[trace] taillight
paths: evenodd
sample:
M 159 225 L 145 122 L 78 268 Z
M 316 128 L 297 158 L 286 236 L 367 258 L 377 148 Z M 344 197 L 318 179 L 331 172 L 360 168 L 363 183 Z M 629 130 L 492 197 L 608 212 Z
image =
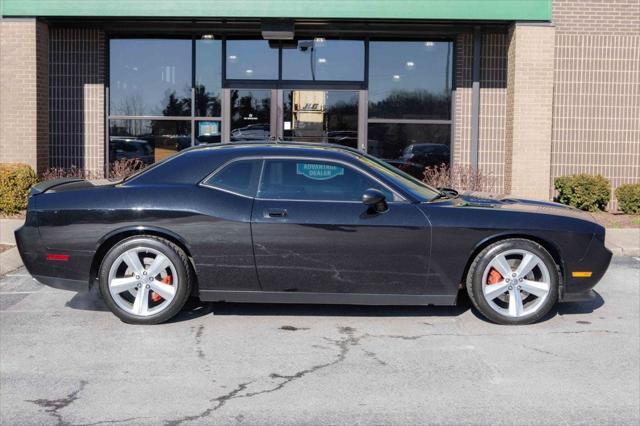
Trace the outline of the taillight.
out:
M 65 262 L 69 260 L 70 256 L 68 255 L 63 254 L 47 253 L 46 256 L 46 260 L 51 261 L 65 261 Z

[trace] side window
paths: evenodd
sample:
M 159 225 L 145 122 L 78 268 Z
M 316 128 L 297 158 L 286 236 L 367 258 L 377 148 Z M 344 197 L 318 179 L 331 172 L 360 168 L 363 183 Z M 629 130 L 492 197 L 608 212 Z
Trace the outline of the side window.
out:
M 262 160 L 239 160 L 229 164 L 202 183 L 215 187 L 244 195 L 254 197 Z
M 292 160 L 267 160 L 265 166 L 257 197 L 269 199 L 310 200 L 345 201 L 360 201 L 365 190 L 371 188 L 381 189 L 389 201 L 394 200 L 394 195 L 376 181 L 353 169 L 342 164 L 328 161 Z

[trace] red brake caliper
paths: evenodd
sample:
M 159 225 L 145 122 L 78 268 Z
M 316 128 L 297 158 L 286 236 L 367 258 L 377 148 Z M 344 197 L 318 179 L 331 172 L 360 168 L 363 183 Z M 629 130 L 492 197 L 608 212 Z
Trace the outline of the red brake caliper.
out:
M 490 285 L 492 284 L 496 284 L 502 281 L 503 277 L 495 268 L 491 268 L 491 269 L 488 275 L 487 282 L 486 284 Z
M 162 298 L 158 293 L 154 292 L 153 292 L 151 296 L 152 301 L 157 303 L 157 302 L 161 300 Z M 172 277 L 169 275 L 168 275 L 161 281 L 165 284 L 167 284 L 171 285 L 172 283 Z

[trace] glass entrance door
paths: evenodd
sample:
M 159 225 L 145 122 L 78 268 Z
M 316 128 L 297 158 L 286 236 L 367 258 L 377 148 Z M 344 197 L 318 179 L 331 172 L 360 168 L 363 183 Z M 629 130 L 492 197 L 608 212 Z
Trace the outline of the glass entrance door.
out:
M 272 122 L 272 91 L 267 89 L 232 89 L 229 96 L 230 110 L 230 129 L 229 140 L 233 142 L 269 140 L 275 127 Z
M 278 140 L 319 143 L 331 143 L 358 148 L 358 136 L 359 92 L 355 90 L 291 89 L 276 90 L 266 89 L 229 89 L 229 138 L 230 142 Z
M 348 90 L 309 90 L 285 89 L 282 96 L 282 118 L 278 124 L 282 126 L 283 140 L 293 141 L 323 143 L 334 143 L 357 148 L 358 144 L 358 91 Z

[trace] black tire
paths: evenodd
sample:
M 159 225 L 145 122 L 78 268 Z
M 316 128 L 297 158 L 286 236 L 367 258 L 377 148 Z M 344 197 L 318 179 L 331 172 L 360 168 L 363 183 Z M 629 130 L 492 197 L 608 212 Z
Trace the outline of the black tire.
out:
M 469 269 L 466 281 L 467 292 L 473 304 L 484 317 L 494 323 L 505 325 L 520 325 L 533 323 L 542 319 L 558 301 L 558 286 L 560 279 L 559 269 L 553 258 L 544 247 L 533 241 L 520 238 L 512 238 L 499 241 L 489 245 L 476 256 Z M 547 298 L 538 308 L 535 312 L 519 317 L 512 317 L 503 315 L 492 308 L 486 300 L 483 294 L 482 283 L 483 275 L 485 270 L 493 258 L 498 254 L 513 249 L 526 250 L 536 255 L 542 260 L 549 272 L 550 280 L 549 292 Z
M 102 260 L 98 275 L 100 292 L 108 308 L 125 323 L 146 325 L 162 323 L 170 319 L 180 312 L 191 294 L 193 276 L 189 260 L 182 249 L 168 240 L 153 236 L 134 236 L 123 240 L 112 247 Z M 174 266 L 180 283 L 173 298 L 166 308 L 157 314 L 143 317 L 131 314 L 122 309 L 113 299 L 109 290 L 109 272 L 113 263 L 117 260 L 120 255 L 132 248 L 141 246 L 152 248 L 167 256 Z

